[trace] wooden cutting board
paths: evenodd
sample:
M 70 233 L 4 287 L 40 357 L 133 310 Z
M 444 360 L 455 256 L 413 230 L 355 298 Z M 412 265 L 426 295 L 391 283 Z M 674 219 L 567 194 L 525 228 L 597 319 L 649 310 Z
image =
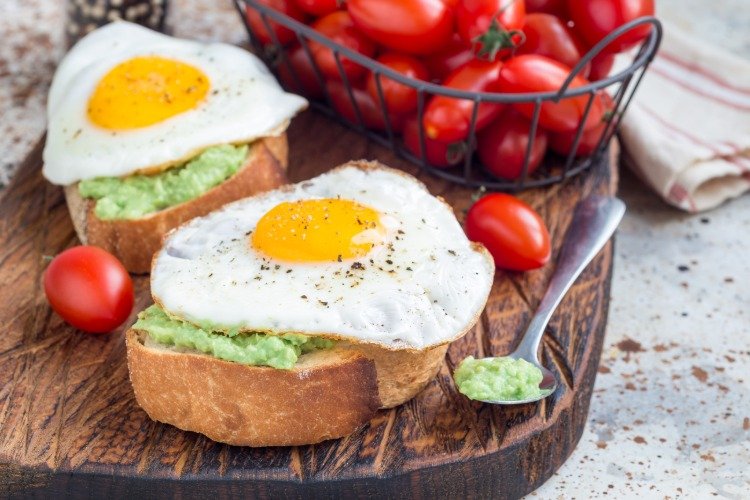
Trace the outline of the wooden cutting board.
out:
M 537 404 L 503 407 L 471 402 L 457 392 L 451 377 L 452 368 L 465 356 L 501 355 L 510 351 L 541 298 L 554 267 L 554 259 L 578 200 L 592 193 L 612 194 L 616 187 L 614 161 L 608 161 L 565 183 L 521 194 L 547 221 L 554 244 L 553 262 L 541 270 L 525 273 L 497 272 L 485 313 L 472 331 L 451 346 L 439 375 L 416 398 L 397 408 L 380 412 L 368 425 L 346 438 L 311 446 L 251 449 L 215 443 L 200 435 L 151 421 L 136 404 L 128 379 L 122 330 L 101 336 L 83 334 L 70 327 L 48 308 L 41 285 L 45 258 L 78 243 L 60 190 L 41 178 L 41 143 L 0 198 L 0 407 L 0 496 L 35 493 L 45 496 L 64 493 L 80 496 L 162 496 L 201 497 L 230 495 L 284 497 L 330 496 L 401 497 L 408 494 L 420 498 L 477 496 L 518 497 L 538 487 L 565 461 L 576 445 L 584 427 L 604 335 L 612 265 L 612 245 L 608 245 L 579 278 L 553 318 L 543 343 L 542 360 L 558 377 L 559 388 L 553 396 Z M 309 178 L 352 158 L 374 158 L 417 175 L 436 194 L 448 199 L 461 219 L 473 192 L 417 171 L 415 167 L 317 113 L 307 112 L 295 120 L 290 130 L 292 182 Z M 147 276 L 136 278 L 136 312 L 150 303 Z

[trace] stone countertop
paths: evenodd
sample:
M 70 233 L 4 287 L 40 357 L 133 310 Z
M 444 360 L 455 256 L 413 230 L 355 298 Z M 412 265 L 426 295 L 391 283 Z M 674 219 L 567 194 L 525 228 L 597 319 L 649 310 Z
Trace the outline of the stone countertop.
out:
M 714 496 L 750 499 L 750 281 L 750 258 L 750 196 L 742 197 L 704 214 L 690 216 L 667 206 L 627 172 L 623 173 L 620 192 L 629 209 L 618 233 L 608 330 L 586 428 L 577 449 L 563 467 L 530 497 L 549 498 L 709 498 Z M 0 145 L 0 185 L 5 185 L 45 128 L 44 107 L 49 82 L 57 60 L 62 56 L 64 3 L 39 0 L 5 0 L 0 3 Z M 683 28 L 741 55 L 750 55 L 750 11 L 745 0 L 658 0 L 659 14 Z M 208 0 L 172 0 L 168 22 L 174 35 L 240 43 L 246 37 L 231 3 Z

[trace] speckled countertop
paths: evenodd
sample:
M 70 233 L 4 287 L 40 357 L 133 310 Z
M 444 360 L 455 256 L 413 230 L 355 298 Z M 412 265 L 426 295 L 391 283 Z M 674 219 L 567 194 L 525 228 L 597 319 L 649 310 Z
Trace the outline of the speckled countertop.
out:
M 586 430 L 575 452 L 561 469 L 530 498 L 712 498 L 750 498 L 750 240 L 750 196 L 745 196 L 708 213 L 690 216 L 668 207 L 629 174 L 624 173 L 619 193 L 630 208 L 618 233 L 608 330 Z M 0 6 L 0 184 L 4 185 L 44 130 L 44 99 L 55 64 L 63 52 L 64 1 L 3 0 Z M 741 55 L 750 56 L 750 9 L 746 0 L 657 0 L 660 14 L 677 25 Z M 176 36 L 239 42 L 245 37 L 230 1 L 172 0 L 168 22 Z

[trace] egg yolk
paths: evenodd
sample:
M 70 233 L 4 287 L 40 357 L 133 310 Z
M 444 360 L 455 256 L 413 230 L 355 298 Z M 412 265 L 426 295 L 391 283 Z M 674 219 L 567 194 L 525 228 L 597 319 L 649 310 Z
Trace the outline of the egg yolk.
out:
M 377 211 L 351 200 L 326 198 L 284 202 L 271 209 L 259 220 L 251 237 L 251 244 L 255 249 L 272 258 L 286 261 L 305 262 L 337 261 L 365 256 L 373 246 L 383 240 L 385 233 Z
M 143 56 L 127 60 L 114 67 L 102 78 L 88 102 L 88 117 L 95 125 L 112 130 L 125 130 L 149 126 L 196 107 L 205 98 L 210 86 L 209 78 L 198 68 L 178 61 L 155 56 Z

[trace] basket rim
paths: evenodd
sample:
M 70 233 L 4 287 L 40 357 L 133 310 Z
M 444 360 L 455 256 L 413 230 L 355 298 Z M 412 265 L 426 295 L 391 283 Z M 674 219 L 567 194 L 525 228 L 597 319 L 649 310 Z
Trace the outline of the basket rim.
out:
M 242 7 L 253 8 L 269 18 L 294 32 L 298 40 L 302 37 L 322 44 L 371 71 L 375 70 L 381 75 L 416 89 L 418 92 L 470 100 L 477 102 L 510 103 L 551 101 L 556 102 L 562 99 L 589 95 L 626 79 L 637 71 L 650 63 L 656 55 L 663 33 L 662 23 L 654 16 L 641 17 L 621 26 L 609 34 L 590 49 L 571 71 L 561 87 L 556 91 L 524 93 L 474 92 L 455 89 L 438 84 L 410 78 L 380 63 L 373 59 L 341 45 L 306 25 L 256 0 L 234 0 L 244 23 L 248 23 Z M 574 79 L 592 59 L 600 54 L 608 44 L 626 32 L 649 23 L 652 28 L 646 41 L 642 42 L 639 50 L 631 64 L 617 73 L 606 78 L 574 88 L 568 87 Z M 286 54 L 282 50 L 279 57 L 286 58 Z M 272 31 L 273 42 L 279 45 Z

